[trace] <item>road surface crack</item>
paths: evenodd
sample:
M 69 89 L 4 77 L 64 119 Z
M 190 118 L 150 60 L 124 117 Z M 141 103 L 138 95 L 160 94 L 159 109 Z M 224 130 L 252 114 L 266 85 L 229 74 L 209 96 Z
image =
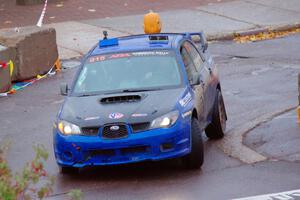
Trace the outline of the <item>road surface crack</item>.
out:
M 257 24 L 247 21 L 239 19 L 232 17 L 217 13 L 201 9 L 202 8 L 197 8 L 198 11 L 213 15 L 221 17 L 235 21 L 239 22 L 244 23 L 255 26 L 254 28 L 261 28 L 261 26 Z
M 294 10 L 292 10 L 285 8 L 279 7 L 268 5 L 262 3 L 256 2 L 258 1 L 254 2 L 246 0 L 244 0 L 244 2 L 252 4 L 260 5 L 261 6 L 275 9 L 288 11 L 291 12 L 299 14 L 297 13 L 300 13 Z

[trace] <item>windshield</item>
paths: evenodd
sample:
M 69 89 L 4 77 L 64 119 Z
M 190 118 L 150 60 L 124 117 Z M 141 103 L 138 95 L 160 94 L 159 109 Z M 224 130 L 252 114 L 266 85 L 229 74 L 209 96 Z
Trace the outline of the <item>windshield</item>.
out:
M 75 94 L 107 93 L 113 91 L 123 91 L 148 90 L 164 89 L 162 88 L 178 86 L 181 84 L 181 78 L 177 62 L 175 57 L 174 52 L 165 50 L 163 51 L 153 51 L 133 52 L 113 54 L 99 55 L 88 58 L 75 84 L 74 91 Z

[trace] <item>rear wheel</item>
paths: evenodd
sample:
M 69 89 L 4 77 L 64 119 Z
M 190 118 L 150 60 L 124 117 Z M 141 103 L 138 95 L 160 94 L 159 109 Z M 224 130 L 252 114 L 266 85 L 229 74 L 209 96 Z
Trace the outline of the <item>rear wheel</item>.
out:
M 202 137 L 201 133 L 202 134 L 198 120 L 195 118 L 193 118 L 191 124 L 191 150 L 190 154 L 187 155 L 183 157 L 183 163 L 185 166 L 186 167 L 190 169 L 198 169 L 202 166 L 204 158 L 203 145 Z
M 59 170 L 61 174 L 78 174 L 79 172 L 79 168 L 71 167 L 67 167 L 59 166 Z
M 227 121 L 226 111 L 224 103 L 222 94 L 220 90 L 218 89 L 217 88 L 217 93 L 213 109 L 212 120 L 211 124 L 209 124 L 205 130 L 206 136 L 211 139 L 219 139 L 223 137 L 226 129 L 226 119 Z

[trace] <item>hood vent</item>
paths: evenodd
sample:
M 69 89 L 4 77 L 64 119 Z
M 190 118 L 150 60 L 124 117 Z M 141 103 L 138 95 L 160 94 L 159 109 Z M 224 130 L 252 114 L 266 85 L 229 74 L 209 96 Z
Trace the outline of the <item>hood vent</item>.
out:
M 101 103 L 104 104 L 120 103 L 131 102 L 136 102 L 141 100 L 141 96 L 139 95 L 130 95 L 126 96 L 119 96 L 105 97 L 100 100 Z

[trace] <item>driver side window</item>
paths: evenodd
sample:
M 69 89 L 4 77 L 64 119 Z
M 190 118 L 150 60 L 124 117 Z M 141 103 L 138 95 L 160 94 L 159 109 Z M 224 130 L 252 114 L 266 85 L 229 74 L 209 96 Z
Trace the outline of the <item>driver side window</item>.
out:
M 199 72 L 204 63 L 199 53 L 196 49 L 191 43 L 187 42 L 185 42 L 184 45 L 186 48 L 187 49 L 189 49 L 189 53 L 192 60 L 194 64 L 197 71 Z
M 180 51 L 185 68 L 188 78 L 188 79 L 191 84 L 194 76 L 197 72 L 194 64 L 192 59 L 191 58 L 190 53 L 189 55 L 190 50 L 186 48 L 185 44 L 186 42 L 182 45 L 182 46 L 180 50 Z

